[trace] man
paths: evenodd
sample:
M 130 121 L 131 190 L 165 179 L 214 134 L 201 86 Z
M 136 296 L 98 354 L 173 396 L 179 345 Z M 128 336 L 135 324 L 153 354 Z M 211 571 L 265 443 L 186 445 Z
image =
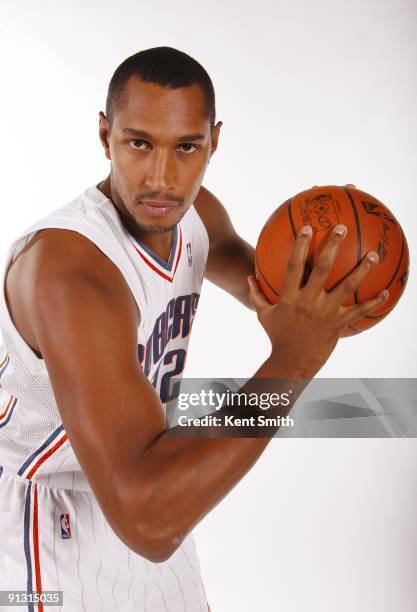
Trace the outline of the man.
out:
M 281 304 L 273 306 L 266 301 L 253 275 L 253 248 L 237 235 L 224 208 L 201 184 L 209 162 L 218 145 L 221 122 L 216 123 L 214 91 L 208 74 L 195 60 L 175 49 L 164 47 L 143 51 L 125 60 L 116 71 L 110 83 L 105 114 L 100 113 L 100 138 L 112 170 L 107 178 L 27 230 L 12 245 L 6 263 L 4 291 L 0 297 L 1 319 L 5 350 L 0 362 L 2 392 L 0 505 L 1 519 L 1 588 L 34 591 L 63 590 L 65 610 L 149 610 L 208 610 L 191 529 L 230 491 L 266 448 L 269 438 L 173 438 L 167 434 L 164 406 L 170 395 L 170 381 L 184 370 L 188 339 L 198 302 L 203 274 L 256 312 L 271 341 L 271 354 L 252 378 L 305 379 L 313 377 L 327 360 L 345 326 L 381 305 L 387 296 L 380 295 L 360 305 L 344 308 L 340 305 L 357 288 L 374 264 L 368 257 L 330 293 L 324 292 L 325 281 L 347 229 L 340 225 L 333 231 L 305 287 L 300 287 L 312 228 L 301 229 L 290 260 Z M 29 604 L 29 609 L 43 609 L 41 604 Z

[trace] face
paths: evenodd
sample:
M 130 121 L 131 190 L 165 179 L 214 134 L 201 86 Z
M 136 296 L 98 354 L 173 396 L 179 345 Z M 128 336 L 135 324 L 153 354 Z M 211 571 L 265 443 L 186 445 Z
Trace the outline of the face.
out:
M 107 158 L 111 160 L 111 191 L 112 199 L 124 219 L 134 229 L 147 232 L 166 232 L 177 224 L 196 198 L 211 156 L 217 148 L 221 122 L 212 128 L 207 114 L 204 93 L 198 85 L 171 89 L 151 83 L 147 83 L 135 76 L 127 82 L 120 107 L 114 113 L 111 130 L 104 114 L 100 112 L 100 136 Z

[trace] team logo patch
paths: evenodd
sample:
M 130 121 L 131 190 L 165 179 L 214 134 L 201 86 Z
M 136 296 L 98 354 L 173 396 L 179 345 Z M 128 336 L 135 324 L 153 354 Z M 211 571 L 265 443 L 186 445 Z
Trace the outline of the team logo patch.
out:
M 60 517 L 61 535 L 62 539 L 71 539 L 71 531 L 69 514 L 65 513 L 60 515 Z
M 186 246 L 187 251 L 188 261 L 190 268 L 192 265 L 192 255 L 191 244 L 189 241 Z

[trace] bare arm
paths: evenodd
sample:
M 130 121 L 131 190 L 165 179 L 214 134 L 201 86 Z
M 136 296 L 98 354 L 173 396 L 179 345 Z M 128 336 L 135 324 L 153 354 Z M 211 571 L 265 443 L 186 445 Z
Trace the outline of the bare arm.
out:
M 119 536 L 131 549 L 153 561 L 168 559 L 187 534 L 236 484 L 255 462 L 269 442 L 268 438 L 179 439 L 167 436 L 163 407 L 155 391 L 142 372 L 137 359 L 137 329 L 139 317 L 135 303 L 118 269 L 87 240 L 71 232 L 47 230 L 33 252 L 33 281 L 26 289 L 26 316 L 36 337 L 37 347 L 45 359 L 65 429 L 75 452 L 107 519 Z M 309 290 L 299 289 L 309 241 L 304 236 L 297 241 L 282 304 L 272 306 L 265 300 L 255 281 L 251 281 L 251 296 L 261 322 L 271 339 L 272 347 L 271 355 L 254 375 L 260 378 L 297 378 L 314 376 L 332 352 L 343 326 L 383 303 L 379 297 L 355 307 L 341 308 L 346 292 L 351 293 L 370 269 L 365 262 L 354 271 L 347 282 L 324 297 L 321 293 L 340 238 L 333 236 L 322 252 L 322 258 Z M 311 296 L 319 291 L 320 303 Z M 303 386 L 301 382 L 294 395 L 298 396 Z
M 254 248 L 238 235 L 225 208 L 211 192 L 202 186 L 194 203 L 194 205 L 202 220 L 209 236 L 210 245 L 205 274 L 206 278 L 229 293 L 250 309 L 254 309 L 248 292 L 247 276 L 255 273 L 254 266 Z
M 31 258 L 20 297 L 20 310 L 33 333 L 35 349 L 44 358 L 65 429 L 80 464 L 108 521 L 119 536 L 132 550 L 153 561 L 161 561 L 169 557 L 196 523 L 219 502 L 251 467 L 267 445 L 268 439 L 176 439 L 167 437 L 164 411 L 157 394 L 140 367 L 137 355 L 139 315 L 135 302 L 119 270 L 89 241 L 77 233 L 63 230 L 45 230 L 25 257 Z M 264 377 L 273 374 L 269 362 L 259 370 Z M 14 290 L 10 300 L 17 303 Z

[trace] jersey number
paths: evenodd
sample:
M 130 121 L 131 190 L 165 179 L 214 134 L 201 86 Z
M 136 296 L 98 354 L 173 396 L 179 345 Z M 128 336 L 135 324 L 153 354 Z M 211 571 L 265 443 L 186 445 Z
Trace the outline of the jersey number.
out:
M 177 349 L 168 352 L 161 361 L 157 369 L 152 378 L 151 382 L 156 390 L 158 384 L 159 370 L 161 363 L 168 365 L 174 363 L 173 369 L 163 375 L 160 382 L 160 398 L 162 403 L 165 403 L 177 397 L 180 389 L 180 382 L 178 381 L 173 383 L 171 389 L 171 378 L 180 375 L 185 366 L 186 352 L 184 349 Z

